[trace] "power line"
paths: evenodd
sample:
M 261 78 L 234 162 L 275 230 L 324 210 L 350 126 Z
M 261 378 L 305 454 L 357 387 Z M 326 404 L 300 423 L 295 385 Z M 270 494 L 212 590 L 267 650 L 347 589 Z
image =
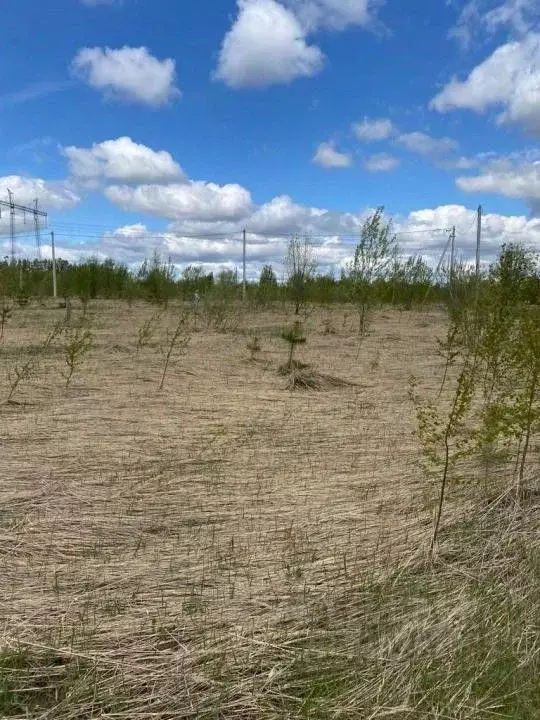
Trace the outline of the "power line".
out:
M 242 240 L 244 230 L 237 230 L 229 232 L 216 232 L 196 233 L 164 230 L 164 231 L 134 233 L 133 237 L 139 239 L 150 238 L 161 239 L 167 236 L 192 239 L 233 239 Z M 360 235 L 334 233 L 318 234 L 291 232 L 281 232 L 255 231 L 246 228 L 245 232 L 249 236 L 282 239 L 287 239 L 300 235 L 305 236 L 311 240 L 327 240 L 336 238 L 342 241 L 358 242 Z M 106 227 L 102 232 L 77 231 L 77 226 L 72 231 L 62 223 L 54 223 L 57 236 L 95 239 L 112 238 L 130 238 L 129 234 L 124 234 Z M 430 228 L 420 230 L 402 231 L 394 234 L 398 237 L 419 234 L 425 234 L 446 233 L 450 232 L 451 228 Z M 63 231 L 58 233 L 58 228 Z

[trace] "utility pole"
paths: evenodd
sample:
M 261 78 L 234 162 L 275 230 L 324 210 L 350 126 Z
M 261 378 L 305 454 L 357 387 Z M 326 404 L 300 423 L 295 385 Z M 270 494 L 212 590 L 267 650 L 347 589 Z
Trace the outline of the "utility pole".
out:
M 480 205 L 477 212 L 477 231 L 476 254 L 476 281 L 479 285 L 480 275 L 480 248 L 482 228 L 482 206 Z
M 246 300 L 247 283 L 246 276 L 246 229 L 243 229 L 243 269 L 242 292 L 242 298 L 245 303 Z
M 53 297 L 56 298 L 57 296 L 57 287 L 56 268 L 55 245 L 55 236 L 54 231 L 51 231 L 51 241 L 52 263 L 53 290 Z
M 480 250 L 482 226 L 482 206 L 479 204 L 477 212 L 477 229 L 476 252 L 475 281 L 476 288 L 475 289 L 476 321 L 478 324 L 480 296 Z
M 41 242 L 39 220 L 39 202 L 37 197 L 34 202 L 34 211 L 33 213 L 34 221 L 35 237 L 37 254 L 39 259 L 41 259 Z
M 455 248 L 456 230 L 455 226 L 452 226 L 451 235 L 450 234 L 451 244 L 450 267 L 449 280 L 451 293 L 454 285 L 455 261 Z
M 15 262 L 15 205 L 12 191 L 8 189 L 7 192 L 8 192 L 10 213 L 10 229 L 11 251 L 11 261 L 13 265 Z

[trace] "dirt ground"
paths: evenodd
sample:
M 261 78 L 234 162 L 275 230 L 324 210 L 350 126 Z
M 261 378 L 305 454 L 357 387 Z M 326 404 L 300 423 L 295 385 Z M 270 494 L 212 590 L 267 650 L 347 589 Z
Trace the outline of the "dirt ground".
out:
M 184 354 L 173 353 L 163 391 L 157 391 L 165 358 L 160 348 L 181 311 L 172 305 L 161 318 L 152 342 L 137 350 L 138 330 L 157 310 L 149 305 L 94 301 L 88 307 L 88 320 L 95 344 L 66 389 L 62 338 L 57 338 L 39 359 L 39 368 L 17 388 L 13 403 L 0 405 L 1 480 L 0 491 L 0 645 L 63 648 L 84 656 L 135 666 L 163 652 L 176 659 L 200 653 L 217 637 L 242 635 L 258 639 L 288 616 L 304 614 L 339 588 L 386 566 L 397 556 L 423 548 L 430 531 L 430 513 L 423 508 L 425 482 L 419 468 L 408 380 L 413 373 L 427 392 L 437 387 L 442 374 L 442 360 L 436 354 L 436 337 L 444 334 L 444 315 L 436 310 L 377 312 L 369 336 L 359 344 L 352 308 L 315 309 L 305 321 L 307 344 L 298 348 L 298 358 L 319 370 L 355 384 L 321 391 L 290 392 L 277 370 L 288 354 L 280 333 L 295 318 L 283 310 L 236 312 L 226 332 L 216 331 L 201 313 Z M 8 373 L 36 350 L 65 310 L 35 305 L 15 310 L 0 348 L 0 397 L 3 402 L 9 391 Z M 261 351 L 251 362 L 246 345 L 253 333 L 259 336 Z M 82 311 L 74 306 L 72 324 Z

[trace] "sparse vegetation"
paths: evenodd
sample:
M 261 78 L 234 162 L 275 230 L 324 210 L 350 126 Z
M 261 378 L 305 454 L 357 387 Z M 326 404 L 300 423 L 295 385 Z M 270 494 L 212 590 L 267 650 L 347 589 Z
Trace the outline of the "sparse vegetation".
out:
M 159 387 L 159 391 L 163 390 L 167 372 L 173 352 L 177 351 L 183 354 L 188 346 L 190 340 L 190 336 L 188 324 L 188 316 L 184 313 L 178 321 L 177 325 L 173 330 L 167 329 L 165 343 L 162 349 L 165 359 Z
M 154 313 L 146 320 L 144 322 L 138 330 L 137 349 L 139 350 L 145 346 L 149 345 L 156 333 L 162 318 L 162 312 L 159 311 Z
M 41 343 L 31 348 L 27 353 L 26 357 L 12 367 L 8 372 L 7 378 L 9 388 L 6 399 L 6 404 L 15 403 L 14 396 L 21 385 L 34 377 L 38 370 L 40 361 L 43 355 L 51 345 L 54 340 L 62 331 L 62 325 L 58 323 L 52 329 Z
M 71 328 L 67 326 L 64 330 L 65 338 L 64 349 L 64 357 L 66 368 L 62 373 L 65 380 L 66 388 L 69 386 L 76 371 L 80 369 L 88 355 L 92 347 L 93 341 L 93 335 L 89 328 L 83 325 Z
M 284 370 L 289 372 L 299 367 L 299 364 L 295 362 L 294 355 L 297 346 L 306 343 L 307 339 L 305 335 L 300 321 L 295 321 L 292 326 L 282 331 L 281 338 L 289 344 L 289 352 L 287 362 L 282 366 Z
M 12 315 L 12 304 L 11 306 L 4 296 L 2 299 L 2 306 L 0 312 L 0 342 L 4 342 L 4 335 L 5 329 L 7 322 L 11 319 Z
M 237 280 L 228 274 L 215 282 L 196 270 L 167 282 L 167 301 L 159 300 L 161 352 L 135 352 L 155 337 L 147 303 L 103 299 L 100 264 L 93 268 L 97 297 L 92 297 L 92 363 L 73 365 L 85 384 L 83 393 L 63 392 L 56 380 L 66 366 L 66 339 L 81 341 L 89 321 L 76 316 L 68 329 L 62 323 L 41 340 L 58 305 L 33 303 L 12 314 L 2 347 L 0 389 L 5 398 L 21 391 L 25 409 L 3 404 L 3 480 L 0 486 L 0 590 L 3 624 L 0 642 L 0 716 L 8 718 L 168 720 L 172 718 L 380 720 L 532 720 L 540 715 L 538 613 L 540 575 L 538 458 L 540 433 L 538 383 L 539 328 L 535 267 L 508 248 L 482 282 L 478 305 L 470 278 L 454 274 L 452 294 L 434 286 L 431 299 L 448 301 L 448 313 L 435 304 L 414 310 L 422 289 L 395 273 L 376 278 L 361 358 L 350 330 L 357 306 L 337 304 L 345 283 L 312 277 L 300 308 L 306 319 L 291 324 L 291 287 L 268 281 L 264 302 L 239 307 Z M 198 332 L 182 361 L 182 372 L 171 372 L 174 356 L 186 348 L 197 318 Z M 265 361 L 246 366 L 245 342 L 253 358 L 263 345 Z M 309 335 L 309 367 L 295 355 Z M 183 295 L 186 284 L 202 298 L 199 309 L 191 308 L 191 294 Z M 376 309 L 393 292 L 395 308 Z M 409 401 L 405 383 L 412 372 L 416 378 Z M 141 280 L 132 279 L 133 298 L 138 299 Z M 327 392 L 284 392 L 285 379 L 289 388 Z M 113 289 L 117 269 L 106 270 Z M 148 284 L 144 297 L 158 303 Z M 213 294 L 218 286 L 228 293 L 226 299 Z M 167 392 L 156 395 L 159 377 Z M 322 308 L 313 301 L 328 293 Z
M 350 285 L 352 302 L 356 305 L 359 319 L 359 324 L 358 328 L 360 337 L 364 337 L 368 330 L 370 321 L 370 314 L 378 299 L 379 283 L 388 279 L 391 275 L 392 264 L 396 262 L 398 253 L 396 238 L 392 233 L 392 227 L 390 222 L 385 222 L 383 216 L 384 209 L 380 207 L 374 215 L 367 219 L 362 227 L 360 240 L 355 250 L 354 258 L 347 268 L 347 280 Z

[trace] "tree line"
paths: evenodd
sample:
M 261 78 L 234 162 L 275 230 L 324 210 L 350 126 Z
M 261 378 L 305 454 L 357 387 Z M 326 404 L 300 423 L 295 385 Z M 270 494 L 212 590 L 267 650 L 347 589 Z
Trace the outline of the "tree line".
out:
M 308 238 L 291 237 L 284 260 L 285 277 L 280 281 L 272 264 L 264 264 L 258 280 L 248 282 L 245 289 L 247 300 L 258 305 L 280 301 L 293 303 L 297 314 L 306 303 L 337 303 L 352 302 L 359 308 L 359 326 L 367 325 L 370 308 L 382 304 L 396 305 L 406 309 L 425 302 L 447 302 L 461 293 L 468 293 L 480 283 L 491 283 L 497 279 L 491 270 L 478 279 L 468 267 L 458 262 L 451 270 L 437 272 L 421 257 L 403 257 L 391 224 L 384 219 L 383 209 L 379 208 L 362 226 L 352 260 L 338 274 L 318 272 L 315 249 Z M 232 301 L 243 298 L 243 288 L 236 270 L 223 270 L 216 274 L 205 271 L 201 265 L 189 265 L 179 275 L 173 264 L 162 259 L 157 252 L 136 271 L 112 259 L 101 260 L 94 257 L 78 263 L 70 263 L 60 258 L 57 262 L 58 295 L 62 297 L 77 297 L 84 301 L 97 298 L 133 300 L 142 299 L 163 304 L 173 299 L 190 300 L 197 296 L 202 300 L 213 297 Z M 14 263 L 5 258 L 0 264 L 0 296 L 19 298 L 22 303 L 31 297 L 43 298 L 52 295 L 52 263 L 48 260 L 24 260 Z M 512 262 L 521 264 L 524 277 L 519 291 L 532 303 L 539 303 L 540 274 L 538 254 L 525 249 L 517 244 L 503 246 L 502 254 Z

